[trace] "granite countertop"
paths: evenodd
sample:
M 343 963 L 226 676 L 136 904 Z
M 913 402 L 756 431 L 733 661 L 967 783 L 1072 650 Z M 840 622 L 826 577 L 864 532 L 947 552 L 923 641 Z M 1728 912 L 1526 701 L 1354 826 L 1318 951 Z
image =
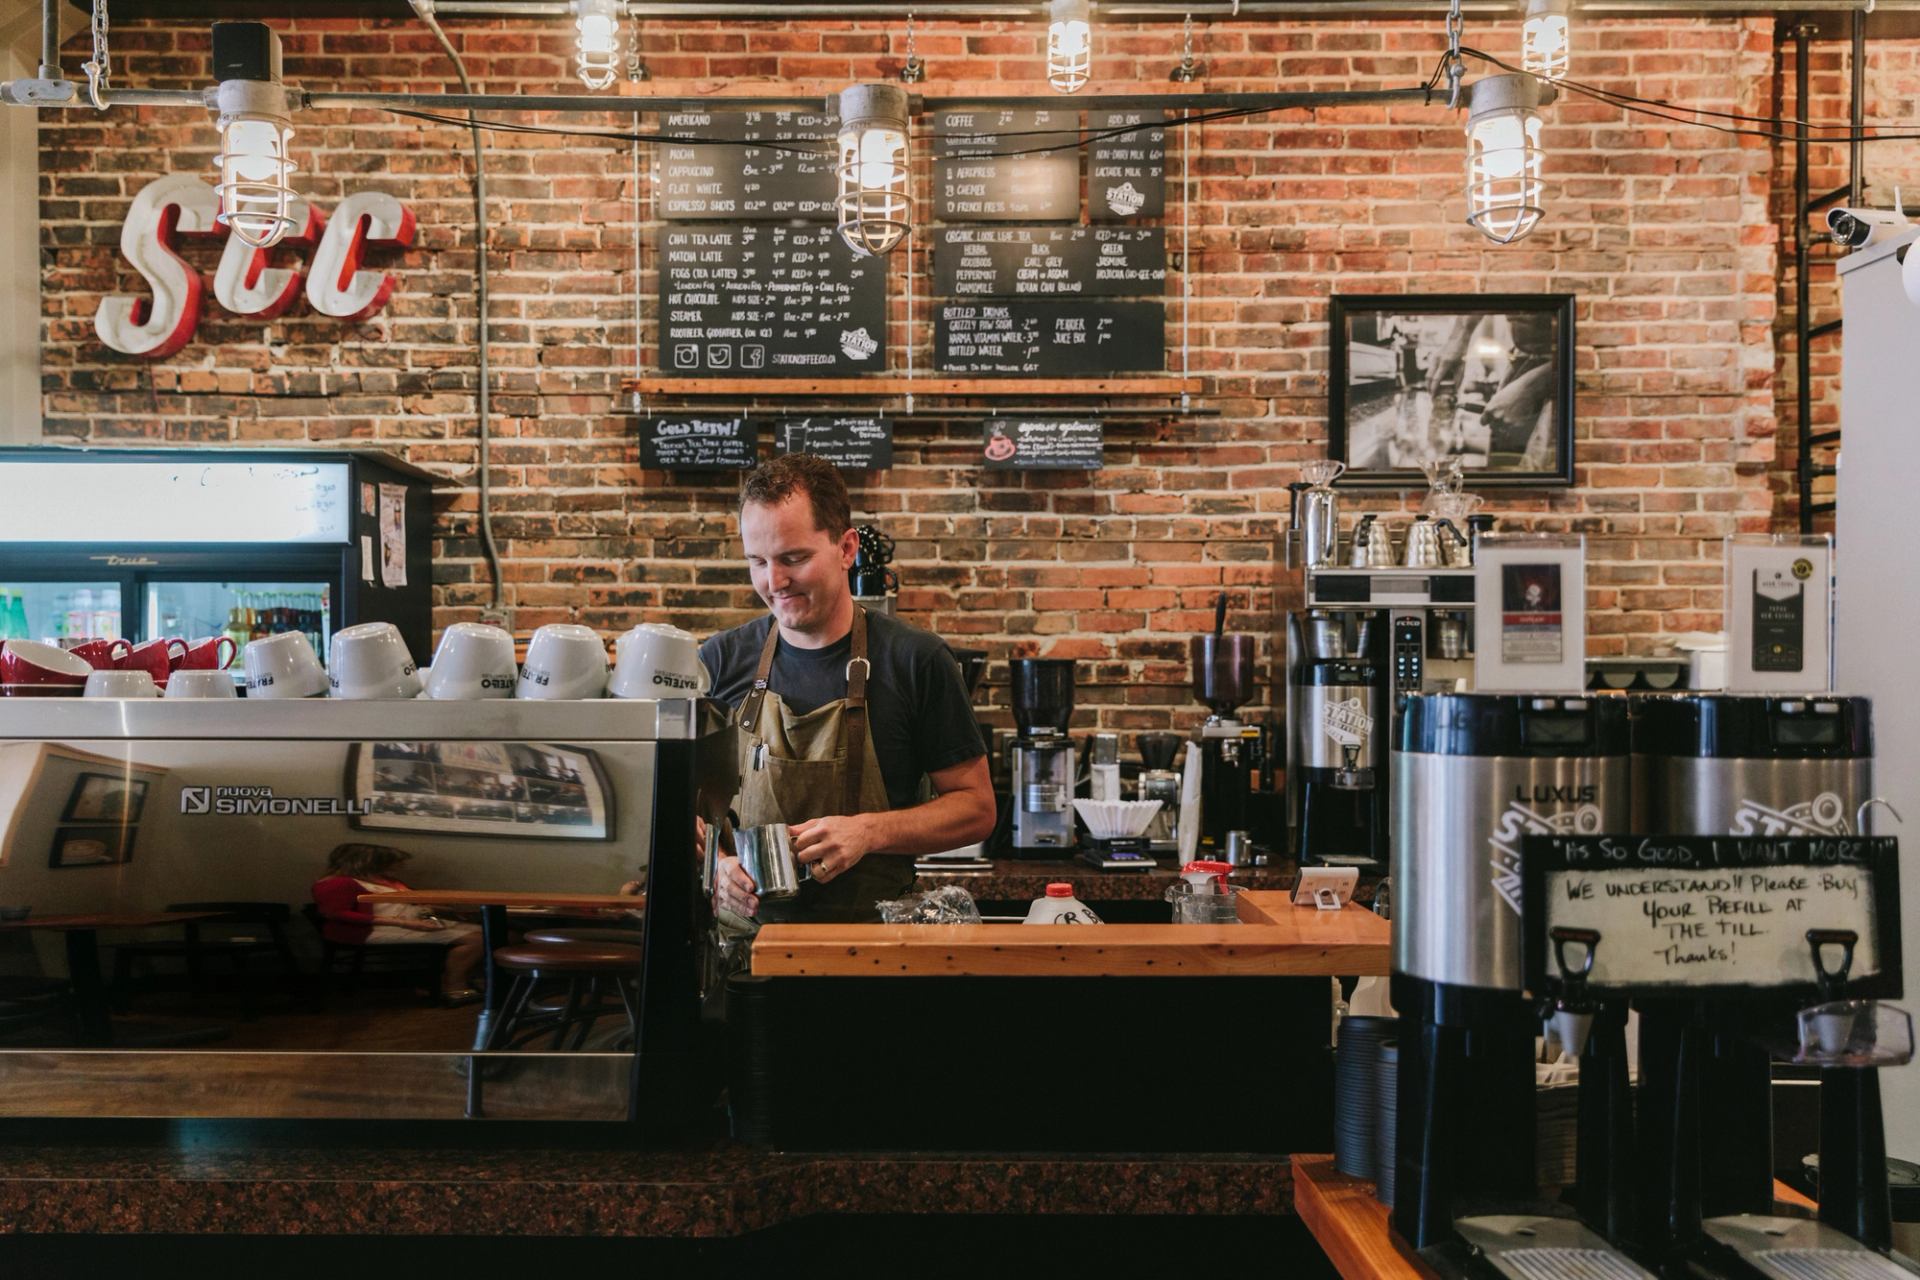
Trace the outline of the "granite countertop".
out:
M 117 1234 L 725 1237 L 743 1234 L 809 1215 L 882 1213 L 1291 1215 L 1291 1172 L 1287 1155 L 1109 1155 L 773 1154 L 731 1144 L 688 1151 L 501 1149 L 324 1149 L 190 1150 L 100 1146 L 0 1146 L 0 1233 Z

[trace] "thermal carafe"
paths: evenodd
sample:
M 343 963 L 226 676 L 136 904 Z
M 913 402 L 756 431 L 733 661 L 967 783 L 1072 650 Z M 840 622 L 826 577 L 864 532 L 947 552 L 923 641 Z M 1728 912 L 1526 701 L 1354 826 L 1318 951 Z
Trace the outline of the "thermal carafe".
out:
M 1461 1210 L 1493 1201 L 1523 1199 L 1533 1192 L 1536 1010 L 1522 992 L 1521 870 L 1525 835 L 1621 832 L 1629 819 L 1629 739 L 1625 701 L 1561 695 L 1438 693 L 1407 698 L 1392 755 L 1393 1000 L 1402 1017 L 1394 1226 L 1416 1248 L 1440 1240 Z

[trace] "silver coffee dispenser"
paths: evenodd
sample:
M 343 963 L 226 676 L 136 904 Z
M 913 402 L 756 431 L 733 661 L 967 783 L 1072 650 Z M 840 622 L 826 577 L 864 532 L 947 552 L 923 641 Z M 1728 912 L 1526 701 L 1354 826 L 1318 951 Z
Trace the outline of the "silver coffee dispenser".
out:
M 1417 1249 L 1451 1236 L 1455 1219 L 1493 1204 L 1527 1201 L 1534 1193 L 1535 1005 L 1523 992 L 1521 897 L 1522 840 L 1526 835 L 1619 832 L 1629 817 L 1629 740 L 1625 700 L 1561 695 L 1442 693 L 1407 698 L 1390 764 L 1394 906 L 1392 996 L 1402 1020 L 1398 1079 L 1395 1230 Z
M 1013 713 L 1018 731 L 1011 747 L 1010 773 L 1012 789 L 1012 851 L 1016 857 L 1060 857 L 1076 845 L 1072 800 L 1076 781 L 1077 753 L 1067 732 L 1074 707 L 1075 665 L 1071 659 L 1022 658 L 1010 661 Z
M 1290 664 L 1287 706 L 1290 818 L 1297 835 L 1297 856 L 1303 864 L 1377 867 L 1386 861 L 1385 744 L 1388 734 L 1388 697 L 1375 656 L 1375 614 L 1314 610 L 1291 620 L 1298 659 Z

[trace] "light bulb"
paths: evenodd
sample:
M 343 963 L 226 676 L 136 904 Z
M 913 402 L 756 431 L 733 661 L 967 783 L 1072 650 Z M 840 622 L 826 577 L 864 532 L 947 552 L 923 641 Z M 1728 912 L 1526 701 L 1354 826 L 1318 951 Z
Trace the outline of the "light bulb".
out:
M 287 149 L 293 132 L 287 115 L 285 90 L 276 82 L 236 80 L 222 82 L 216 90 L 222 149 L 213 162 L 220 178 L 214 187 L 221 201 L 217 220 L 249 247 L 268 247 L 278 242 L 295 224 L 289 208 L 294 194 L 288 181 L 295 170 Z
M 603 90 L 611 86 L 617 75 L 620 38 L 621 0 L 574 0 L 573 6 L 578 34 L 576 61 L 579 78 L 590 90 Z
M 905 91 L 893 85 L 855 85 L 839 95 L 840 117 L 837 212 L 838 228 L 844 241 L 860 256 L 880 256 L 892 251 L 910 231 L 912 204 L 908 188 L 910 150 L 907 129 L 908 97 Z
M 1567 0 L 1529 0 L 1523 31 L 1522 66 L 1525 71 L 1547 79 L 1558 80 L 1566 74 L 1570 50 Z
M 1539 139 L 1542 121 L 1536 109 L 1554 98 L 1552 85 L 1525 74 L 1506 74 L 1477 80 L 1468 90 L 1469 116 L 1467 128 L 1467 221 L 1497 243 L 1510 243 L 1527 235 L 1543 214 L 1542 150 Z
M 1062 93 L 1076 92 L 1087 84 L 1091 77 L 1091 0 L 1050 0 L 1047 54 L 1048 79 L 1053 88 Z

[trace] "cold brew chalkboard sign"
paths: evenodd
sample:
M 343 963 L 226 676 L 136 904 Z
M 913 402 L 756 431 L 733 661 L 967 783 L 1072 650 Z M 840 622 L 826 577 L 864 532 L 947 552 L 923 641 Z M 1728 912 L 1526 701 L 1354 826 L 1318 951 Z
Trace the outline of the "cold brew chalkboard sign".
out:
M 886 469 L 892 465 L 893 425 L 889 419 L 869 417 L 809 417 L 781 420 L 776 425 L 776 448 L 779 453 L 807 453 L 824 457 L 841 470 L 858 471 Z
M 842 376 L 881 371 L 885 366 L 885 259 L 856 257 L 833 227 L 765 226 L 663 226 L 659 238 L 661 357 L 662 371 L 680 376 L 753 377 Z
M 1080 204 L 1080 185 L 1077 112 L 1047 108 L 949 108 L 934 113 L 935 144 L 933 182 L 937 217 L 949 221 L 1027 221 L 1078 220 Z
M 760 423 L 743 417 L 674 416 L 641 419 L 639 430 L 642 466 L 651 470 L 710 470 L 749 469 L 756 465 Z
M 1883 837 L 1778 837 L 1594 835 L 1526 837 L 1523 847 L 1523 913 L 1528 986 L 1541 992 L 1560 976 L 1553 940 L 1554 929 L 1597 933 L 1588 985 L 1598 991 L 1756 989 L 1818 990 L 1808 930 L 1843 930 L 1855 936 L 1848 996 L 1899 996 L 1900 951 L 1896 840 Z
M 1165 364 L 1163 308 L 1158 302 L 990 303 L 943 303 L 936 312 L 936 366 L 943 371 L 960 374 L 1024 376 L 1072 376 L 1127 371 L 1163 372 Z
M 833 219 L 836 188 L 838 116 L 827 111 L 675 112 L 662 115 L 661 132 L 669 136 L 780 143 L 782 147 L 728 145 L 716 142 L 671 142 L 660 145 L 657 196 L 658 216 L 667 221 L 783 219 Z
M 1163 291 L 1166 271 L 1165 232 L 1158 228 L 1086 227 L 942 227 L 934 233 L 935 294 L 944 296 L 1049 297 L 1157 295 Z
M 1088 176 L 1089 215 L 1095 223 L 1135 218 L 1159 218 L 1165 214 L 1166 176 L 1164 112 L 1133 110 L 1129 111 L 1096 111 L 1089 113 Z M 1134 124 L 1144 125 L 1141 129 L 1102 138 L 1102 133 Z
M 1103 465 L 1103 423 L 1096 421 L 1008 419 L 991 419 L 983 425 L 983 461 L 986 468 L 999 470 L 1098 469 Z

